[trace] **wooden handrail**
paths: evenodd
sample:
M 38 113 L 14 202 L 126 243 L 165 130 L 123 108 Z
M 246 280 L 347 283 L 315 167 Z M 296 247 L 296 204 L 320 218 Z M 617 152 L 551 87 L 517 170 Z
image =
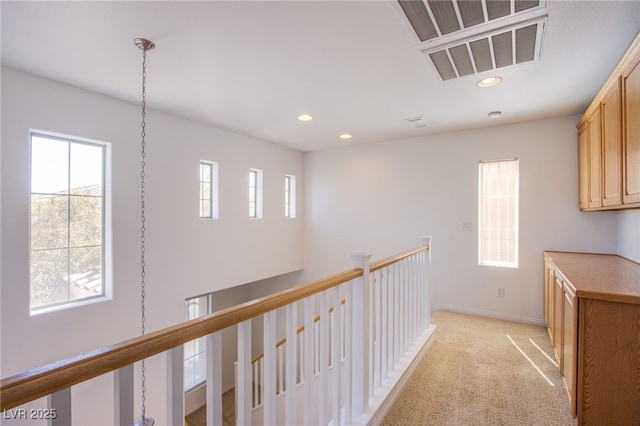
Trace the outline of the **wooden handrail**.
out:
M 171 349 L 185 343 L 218 331 L 303 299 L 312 295 L 360 277 L 363 273 L 362 269 L 354 268 L 328 277 L 210 314 L 200 318 L 188 321 L 115 344 L 5 378 L 0 381 L 0 411 L 8 410 L 25 403 L 42 397 Z
M 424 251 L 429 250 L 429 245 L 424 245 L 389 257 L 372 263 L 370 265 L 370 272 L 374 272 L 389 266 L 400 261 L 410 257 L 420 252 Z

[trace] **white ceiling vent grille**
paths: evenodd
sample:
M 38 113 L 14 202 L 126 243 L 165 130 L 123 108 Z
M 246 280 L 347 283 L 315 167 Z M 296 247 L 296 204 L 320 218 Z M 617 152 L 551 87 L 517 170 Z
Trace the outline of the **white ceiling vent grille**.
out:
M 447 80 L 539 59 L 547 13 L 545 0 L 396 0 L 401 12 L 406 19 L 416 37 L 421 52 L 430 58 L 441 78 Z

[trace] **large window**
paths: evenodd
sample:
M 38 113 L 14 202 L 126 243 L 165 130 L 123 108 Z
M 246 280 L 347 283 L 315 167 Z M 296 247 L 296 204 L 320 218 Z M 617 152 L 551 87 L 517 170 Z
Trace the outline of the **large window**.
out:
M 257 169 L 249 169 L 249 218 L 262 218 L 262 171 Z
M 206 380 L 206 337 L 202 337 L 184 344 L 184 390 L 187 391 L 197 386 Z M 192 320 L 211 313 L 211 294 L 195 297 L 186 300 L 185 309 L 186 309 L 185 316 L 187 320 Z
M 479 263 L 483 265 L 509 267 L 518 267 L 518 216 L 519 182 L 518 159 L 507 159 L 509 160 L 484 161 L 479 164 Z
M 106 145 L 41 134 L 31 133 L 30 270 L 31 312 L 105 295 L 105 198 Z
M 296 177 L 292 175 L 285 175 L 285 217 L 290 218 L 296 218 Z
M 218 166 L 216 162 L 200 161 L 200 218 L 218 218 Z

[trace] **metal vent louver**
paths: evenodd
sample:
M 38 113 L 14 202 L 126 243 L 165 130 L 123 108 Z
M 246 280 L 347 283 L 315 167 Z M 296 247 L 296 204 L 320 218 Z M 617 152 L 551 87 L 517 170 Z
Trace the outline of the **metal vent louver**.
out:
M 447 80 L 483 72 L 499 68 L 537 60 L 541 49 L 544 26 L 547 17 L 546 0 L 397 0 L 400 9 L 415 33 L 421 52 L 429 57 L 442 79 Z

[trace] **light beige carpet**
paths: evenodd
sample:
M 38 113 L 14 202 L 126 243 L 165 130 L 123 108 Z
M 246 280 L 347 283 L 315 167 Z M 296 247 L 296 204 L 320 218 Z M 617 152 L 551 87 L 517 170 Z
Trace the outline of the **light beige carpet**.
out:
M 446 311 L 437 311 L 432 316 L 432 323 L 437 325 L 434 342 L 419 364 L 409 381 L 384 420 L 383 425 L 433 425 L 442 426 L 483 425 L 492 426 L 497 425 L 574 426 L 576 422 L 571 415 L 546 328 L 537 326 L 460 314 Z

